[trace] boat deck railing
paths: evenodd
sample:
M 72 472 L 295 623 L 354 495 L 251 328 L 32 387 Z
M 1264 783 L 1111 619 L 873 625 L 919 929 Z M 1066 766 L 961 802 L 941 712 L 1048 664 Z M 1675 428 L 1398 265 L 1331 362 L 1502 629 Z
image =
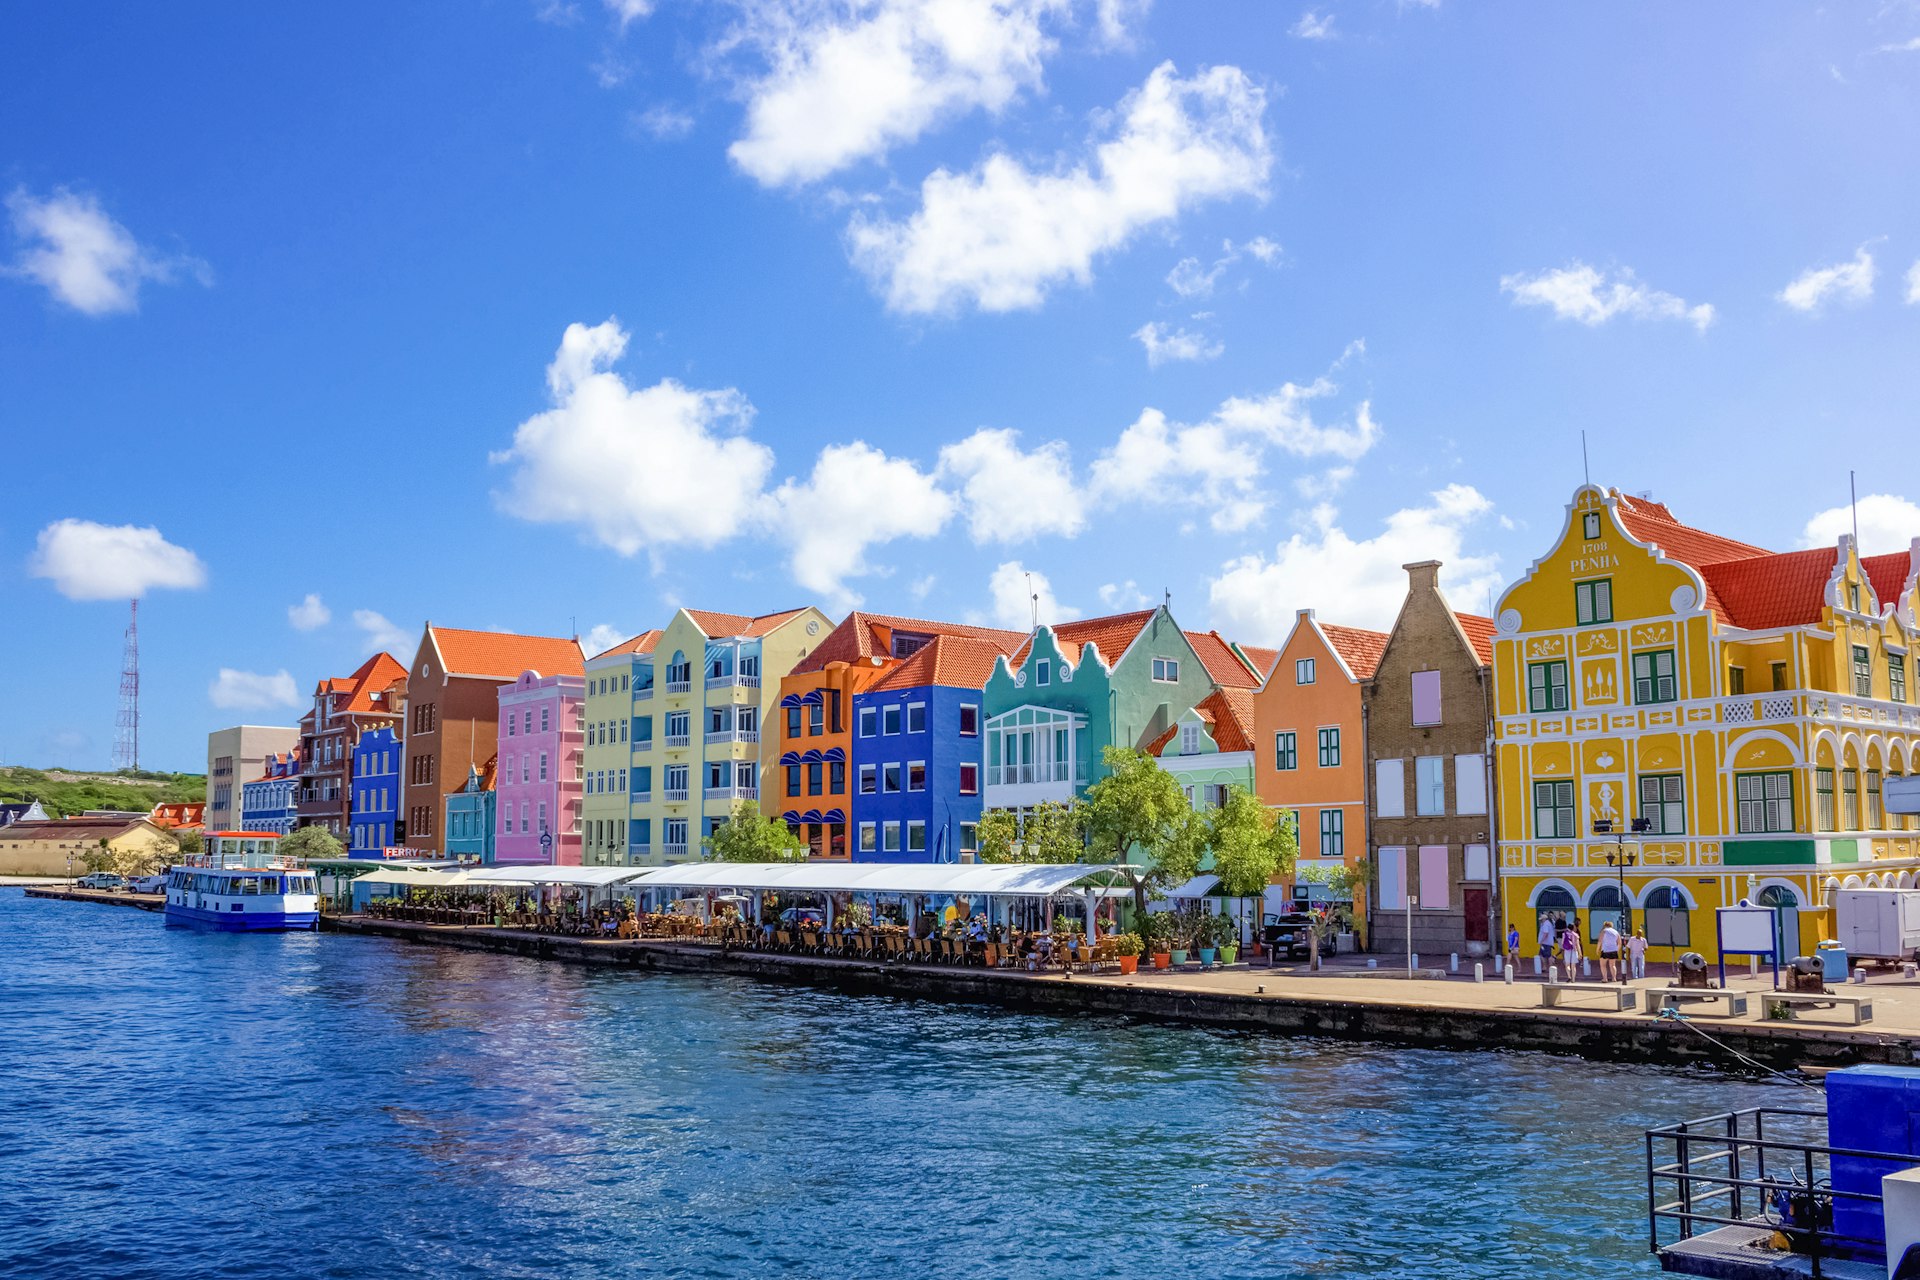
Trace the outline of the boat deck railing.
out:
M 1780 1233 L 1795 1252 L 1810 1258 L 1813 1277 L 1823 1276 L 1822 1259 L 1885 1257 L 1885 1238 L 1855 1234 L 1835 1226 L 1836 1218 L 1857 1227 L 1867 1205 L 1880 1206 L 1877 1175 L 1871 1192 L 1836 1188 L 1833 1184 L 1834 1161 L 1874 1161 L 1886 1172 L 1920 1166 L 1920 1158 L 1905 1154 L 1856 1150 L 1825 1145 L 1826 1111 L 1802 1108 L 1754 1107 L 1669 1125 L 1646 1131 L 1649 1248 L 1656 1253 L 1674 1242 L 1723 1227 L 1760 1227 Z

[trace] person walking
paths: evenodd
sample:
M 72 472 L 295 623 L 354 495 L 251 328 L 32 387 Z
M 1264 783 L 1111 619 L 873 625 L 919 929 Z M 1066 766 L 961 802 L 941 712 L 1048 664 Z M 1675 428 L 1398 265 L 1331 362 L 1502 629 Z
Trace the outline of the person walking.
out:
M 1509 969 L 1517 968 L 1519 962 L 1521 943 L 1521 936 L 1516 923 L 1510 922 L 1506 940 L 1507 962 Z
M 1646 972 L 1646 961 L 1647 941 L 1642 931 L 1636 928 L 1626 943 L 1626 953 L 1630 975 L 1635 980 L 1644 979 Z
M 1611 982 L 1623 980 L 1624 976 L 1620 963 L 1621 938 L 1616 925 L 1610 920 L 1603 924 L 1598 940 L 1602 982 Z
M 1555 917 L 1543 916 L 1540 923 L 1538 936 L 1539 958 L 1542 973 L 1546 973 L 1557 961 L 1557 951 L 1559 946 L 1561 929 Z
M 1579 979 L 1578 963 L 1582 953 L 1581 942 L 1576 924 L 1569 923 L 1561 937 L 1561 950 L 1565 973 L 1564 981 L 1573 982 Z

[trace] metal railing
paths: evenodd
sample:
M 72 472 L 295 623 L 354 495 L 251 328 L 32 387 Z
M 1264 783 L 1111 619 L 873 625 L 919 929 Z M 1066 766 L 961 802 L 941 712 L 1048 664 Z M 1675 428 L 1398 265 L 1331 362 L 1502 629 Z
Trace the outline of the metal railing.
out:
M 1760 1107 L 1734 1111 L 1646 1131 L 1647 1211 L 1650 1249 L 1657 1253 L 1673 1241 L 1662 1242 L 1663 1226 L 1679 1241 L 1722 1227 L 1751 1227 L 1777 1232 L 1789 1241 L 1794 1252 L 1810 1259 L 1812 1277 L 1823 1277 L 1822 1259 L 1885 1256 L 1885 1236 L 1862 1233 L 1879 1216 L 1881 1175 L 1920 1165 L 1920 1157 L 1833 1147 L 1794 1134 L 1825 1133 L 1826 1112 L 1799 1108 Z M 1844 1188 L 1833 1185 L 1836 1167 L 1840 1173 Z

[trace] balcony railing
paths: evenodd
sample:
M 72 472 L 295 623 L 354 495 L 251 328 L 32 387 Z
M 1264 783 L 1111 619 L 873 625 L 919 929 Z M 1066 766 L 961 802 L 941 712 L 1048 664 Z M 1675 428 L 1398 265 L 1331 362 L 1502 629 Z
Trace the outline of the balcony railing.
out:
M 631 803 L 643 804 L 650 803 L 653 798 L 653 794 L 650 790 L 631 793 Z
M 758 796 L 757 784 L 747 784 L 728 787 L 719 787 L 711 789 L 709 793 L 710 798 L 721 799 L 757 800 Z
M 662 794 L 665 802 L 687 802 L 689 798 L 689 790 L 685 788 L 665 788 Z
M 751 688 L 759 688 L 761 683 L 759 675 L 733 673 L 725 675 L 709 677 L 707 683 L 709 688 L 726 688 L 730 687 Z
M 641 752 L 650 751 L 653 746 L 653 741 L 650 737 L 646 739 L 637 739 L 632 742 L 632 749 L 637 752 Z
M 669 748 L 683 748 L 690 745 L 690 734 L 668 734 L 665 738 L 665 745 Z
M 649 685 L 637 688 L 632 690 L 633 700 L 638 701 L 651 700 L 654 694 L 654 686 Z
M 734 728 L 706 732 L 705 743 L 709 745 L 739 743 L 757 743 L 759 739 L 758 729 L 747 729 Z
M 683 859 L 687 857 L 689 846 L 685 843 L 662 843 L 661 848 L 661 857 L 668 859 L 679 858 Z
M 633 842 L 627 846 L 627 856 L 630 863 L 636 860 L 650 857 L 652 848 L 651 842 Z
M 1073 762 L 1061 761 L 1050 763 L 1007 765 L 990 765 L 987 769 L 987 784 L 991 786 L 1070 782 L 1077 784 L 1083 780 L 1076 774 Z
M 691 680 L 670 680 L 665 683 L 665 689 L 668 694 L 687 693 L 691 692 Z

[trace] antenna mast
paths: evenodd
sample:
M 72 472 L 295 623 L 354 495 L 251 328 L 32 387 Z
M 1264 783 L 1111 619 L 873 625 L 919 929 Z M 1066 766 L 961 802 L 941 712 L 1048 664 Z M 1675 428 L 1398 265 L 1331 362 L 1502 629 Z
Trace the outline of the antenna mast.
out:
M 115 770 L 137 770 L 139 766 L 139 669 L 137 623 L 138 600 L 130 602 L 130 621 L 125 633 L 113 762 Z
M 1038 594 L 1032 590 L 1032 572 L 1027 572 L 1025 576 L 1030 598 L 1031 618 L 1031 630 L 1037 630 L 1038 622 Z

